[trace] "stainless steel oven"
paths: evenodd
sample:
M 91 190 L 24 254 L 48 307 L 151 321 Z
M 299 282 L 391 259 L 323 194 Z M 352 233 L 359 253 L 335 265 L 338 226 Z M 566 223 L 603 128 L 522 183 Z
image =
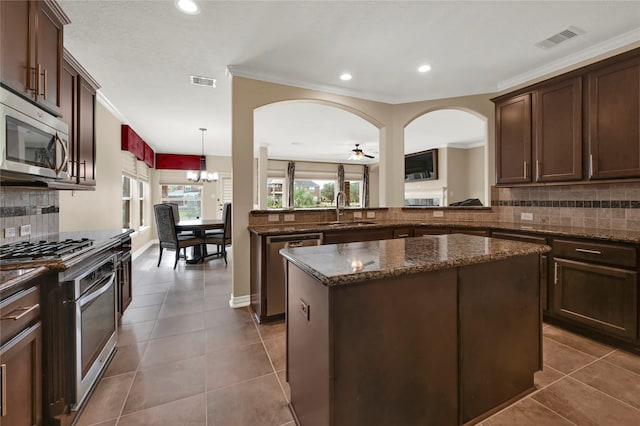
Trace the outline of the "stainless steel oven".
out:
M 78 266 L 83 269 L 80 273 L 68 281 L 72 296 L 71 328 L 75 334 L 73 344 L 74 349 L 72 370 L 75 378 L 73 385 L 75 390 L 73 397 L 72 409 L 78 409 L 106 366 L 115 349 L 117 336 L 116 297 L 116 288 L 115 284 L 117 255 L 110 253 L 106 253 Z
M 68 159 L 68 126 L 63 121 L 17 95 L 4 88 L 0 88 L 0 134 L 2 138 L 1 153 L 0 157 L 2 174 L 8 177 L 18 177 L 25 174 L 48 179 L 69 179 L 67 167 Z

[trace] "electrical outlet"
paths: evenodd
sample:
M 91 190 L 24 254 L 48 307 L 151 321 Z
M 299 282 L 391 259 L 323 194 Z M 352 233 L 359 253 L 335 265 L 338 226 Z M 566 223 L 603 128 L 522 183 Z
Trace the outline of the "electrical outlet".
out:
M 20 226 L 20 236 L 26 236 L 31 234 L 31 225 L 29 224 L 25 225 Z
M 16 236 L 16 232 L 15 227 L 8 227 L 4 229 L 4 238 L 11 238 Z
M 366 217 L 369 218 L 375 218 L 375 211 L 367 211 Z
M 437 210 L 433 211 L 433 217 L 444 217 L 444 212 L 440 210 Z
M 521 212 L 521 220 L 532 221 L 533 219 L 533 215 L 534 214 L 530 213 Z
M 293 214 L 285 214 L 284 217 L 284 221 L 287 222 L 295 221 L 295 215 Z
M 354 219 L 357 219 L 362 218 L 362 212 L 358 211 L 354 212 L 353 215 Z
M 281 219 L 280 218 L 278 214 L 269 214 L 268 217 L 268 221 L 271 222 L 277 222 Z

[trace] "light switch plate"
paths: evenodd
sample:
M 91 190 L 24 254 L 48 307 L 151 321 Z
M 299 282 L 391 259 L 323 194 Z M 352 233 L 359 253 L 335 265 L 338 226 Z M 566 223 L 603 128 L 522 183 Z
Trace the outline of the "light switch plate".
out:
M 271 222 L 277 222 L 281 219 L 280 218 L 278 214 L 269 214 L 268 217 L 268 221 Z
M 533 219 L 533 213 L 529 213 L 521 212 L 521 220 L 532 221 Z
M 20 236 L 26 236 L 31 234 L 31 225 L 29 224 L 25 225 L 20 226 Z
M 358 211 L 357 211 L 353 213 L 353 216 L 355 219 L 362 218 L 362 212 Z
M 375 218 L 375 211 L 367 211 L 366 217 L 369 218 Z
M 433 217 L 444 217 L 444 212 L 440 210 L 437 210 L 433 211 Z
M 4 238 L 8 238 L 15 237 L 16 235 L 15 227 L 8 227 L 4 229 Z
M 285 214 L 284 217 L 284 221 L 287 222 L 295 221 L 295 215 L 293 214 Z

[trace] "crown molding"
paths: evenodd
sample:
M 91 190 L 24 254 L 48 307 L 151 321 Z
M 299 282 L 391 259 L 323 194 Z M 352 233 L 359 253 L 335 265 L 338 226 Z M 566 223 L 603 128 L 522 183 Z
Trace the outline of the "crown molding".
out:
M 509 79 L 498 82 L 497 91 L 502 91 L 520 85 L 561 70 L 584 61 L 592 59 L 596 57 L 633 44 L 640 42 L 640 28 L 623 34 L 595 45 L 576 53 L 568 55 L 559 60 L 551 62 L 545 65 L 532 70 Z

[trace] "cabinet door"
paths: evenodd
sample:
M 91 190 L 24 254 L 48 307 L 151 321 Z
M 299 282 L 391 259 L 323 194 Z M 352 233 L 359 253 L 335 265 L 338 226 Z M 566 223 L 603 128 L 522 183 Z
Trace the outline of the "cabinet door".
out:
M 0 422 L 3 426 L 42 425 L 42 401 L 41 352 L 41 332 L 40 323 L 37 323 L 9 342 L 0 349 L 0 373 L 2 377 L 0 381 L 2 388 L 2 416 Z
M 120 306 L 120 313 L 123 314 L 126 309 L 132 301 L 132 279 L 131 260 L 130 256 L 123 260 L 120 266 L 119 272 L 120 298 L 119 302 Z
M 436 235 L 449 234 L 450 230 L 449 229 L 441 228 L 431 228 L 428 227 L 424 228 L 414 228 L 413 232 L 413 236 L 416 237 L 428 235 Z
M 78 138 L 77 144 L 78 154 L 78 184 L 94 186 L 96 184 L 95 151 L 95 104 L 96 90 L 86 81 L 82 78 L 78 78 L 78 108 L 77 112 L 78 128 L 77 132 Z
M 636 58 L 606 67 L 588 74 L 588 139 L 590 159 L 590 179 L 599 179 L 629 177 L 640 177 L 640 58 Z
M 612 267 L 601 266 L 557 258 L 554 259 L 553 314 L 591 327 L 610 334 L 633 339 L 637 337 L 637 273 Z
M 68 136 L 69 140 L 68 149 L 69 160 L 68 163 L 68 172 L 70 181 L 76 182 L 78 177 L 77 139 L 76 132 L 77 114 L 76 116 L 77 98 L 77 82 L 78 76 L 76 71 L 69 63 L 65 61 L 62 66 L 60 82 L 60 100 L 61 118 L 68 126 L 69 132 Z
M 325 232 L 323 238 L 323 244 L 347 243 L 356 242 L 380 240 L 391 239 L 393 238 L 393 230 L 390 228 L 384 228 L 382 229 L 354 230 L 345 231 Z
M 2 83 L 11 88 L 15 91 L 26 96 L 32 96 L 29 89 L 31 76 L 30 65 L 34 59 L 29 56 L 34 53 L 30 46 L 30 24 L 31 20 L 30 9 L 30 3 L 26 1 L 0 1 L 0 30 L 1 34 L 0 73 Z
M 526 183 L 531 182 L 531 95 L 529 93 L 496 103 L 496 155 L 497 183 Z
M 37 90 L 36 101 L 54 114 L 59 115 L 60 111 L 60 105 L 59 92 L 63 45 L 63 25 L 53 12 L 44 1 L 36 2 L 38 6 L 35 8 L 36 12 L 36 30 L 35 37 L 37 57 L 37 62 L 35 65 L 37 82 L 36 86 Z
M 577 180 L 582 179 L 582 126 L 581 77 L 576 78 L 543 88 L 536 92 L 535 136 L 536 158 L 535 169 L 537 182 Z

